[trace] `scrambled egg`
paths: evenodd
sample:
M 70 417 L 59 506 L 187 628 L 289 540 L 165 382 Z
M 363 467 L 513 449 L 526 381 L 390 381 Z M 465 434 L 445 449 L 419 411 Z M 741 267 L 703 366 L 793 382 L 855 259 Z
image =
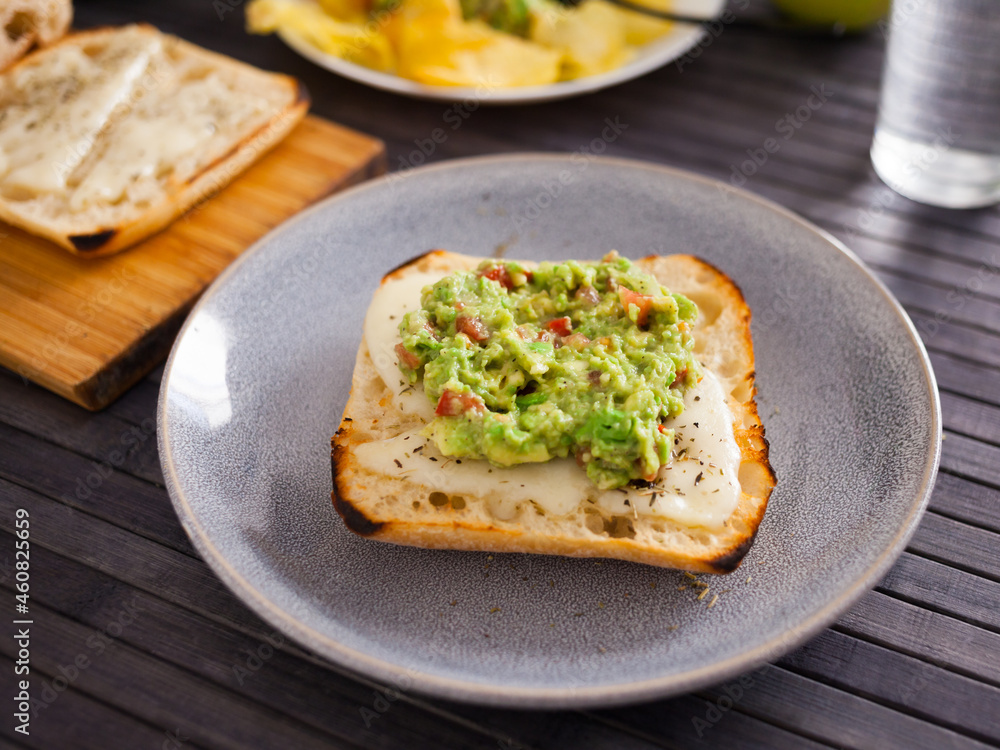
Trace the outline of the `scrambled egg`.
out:
M 495 88 L 540 85 L 603 73 L 627 63 L 640 46 L 668 32 L 672 24 L 619 8 L 601 0 L 586 0 L 573 9 L 552 0 L 505 0 L 501 4 L 462 0 L 252 0 L 247 9 L 247 29 L 254 33 L 291 32 L 324 52 L 373 69 L 391 73 L 426 84 Z

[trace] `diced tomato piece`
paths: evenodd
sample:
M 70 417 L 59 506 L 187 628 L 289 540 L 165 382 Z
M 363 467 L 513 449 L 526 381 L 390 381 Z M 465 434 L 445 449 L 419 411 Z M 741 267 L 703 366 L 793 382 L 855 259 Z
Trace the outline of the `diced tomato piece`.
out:
M 669 387 L 674 388 L 679 386 L 686 379 L 687 373 L 687 368 L 685 368 L 680 371 L 676 373 L 676 377 Z
M 575 298 L 580 301 L 587 307 L 592 307 L 598 304 L 600 300 L 600 294 L 593 286 L 580 286 L 574 294 Z
M 627 314 L 631 305 L 635 305 L 638 309 L 638 314 L 635 322 L 639 327 L 644 327 L 648 320 L 648 316 L 652 306 L 653 297 L 647 295 L 643 295 L 633 291 L 623 286 L 619 285 L 618 292 L 621 303 Z
M 513 288 L 513 284 L 507 268 L 502 265 L 494 265 L 487 269 L 480 271 L 478 275 L 495 281 L 508 290 Z
M 490 331 L 479 317 L 458 316 L 455 321 L 457 331 L 466 335 L 473 341 L 480 342 L 487 340 L 490 336 Z
M 469 411 L 478 412 L 485 411 L 485 405 L 481 398 L 475 394 L 461 393 L 445 390 L 439 399 L 435 412 L 437 416 L 460 416 Z
M 414 370 L 418 369 L 421 363 L 419 356 L 407 350 L 402 343 L 398 343 L 395 347 L 395 351 L 401 364 L 410 369 Z
M 582 333 L 574 333 L 566 338 L 563 343 L 579 351 L 591 343 L 590 339 Z
M 648 473 L 643 475 L 641 475 L 643 480 L 650 483 L 654 482 L 658 473 L 658 467 Z M 637 471 L 641 472 L 644 468 L 644 462 L 640 459 L 636 459 L 634 463 Z
M 546 324 L 546 328 L 556 334 L 562 336 L 569 336 L 572 332 L 572 320 L 568 317 L 564 316 L 550 321 Z

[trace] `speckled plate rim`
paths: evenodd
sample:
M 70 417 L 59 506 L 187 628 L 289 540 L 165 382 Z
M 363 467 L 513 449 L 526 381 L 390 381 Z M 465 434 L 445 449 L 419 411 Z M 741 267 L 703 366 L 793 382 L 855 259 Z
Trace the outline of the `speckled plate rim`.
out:
M 737 656 L 686 672 L 650 680 L 565 689 L 496 687 L 437 676 L 391 663 L 349 647 L 286 614 L 266 599 L 240 571 L 231 565 L 201 524 L 190 499 L 181 490 L 168 439 L 170 426 L 165 414 L 174 358 L 186 333 L 201 311 L 250 257 L 264 250 L 280 232 L 337 202 L 346 201 L 364 192 L 391 187 L 391 175 L 359 185 L 326 199 L 285 222 L 249 248 L 221 274 L 196 303 L 180 331 L 167 362 L 161 382 L 157 413 L 158 450 L 167 489 L 182 525 L 200 555 L 227 586 L 263 620 L 344 669 L 387 683 L 407 682 L 415 692 L 468 703 L 524 709 L 558 709 L 610 706 L 635 703 L 684 693 L 737 676 L 774 659 L 800 645 L 842 615 L 886 574 L 911 538 L 928 503 L 940 463 L 942 426 L 940 399 L 932 365 L 911 319 L 889 290 L 854 253 L 833 236 L 788 209 L 752 193 L 685 170 L 631 159 L 596 157 L 604 165 L 658 172 L 671 178 L 697 182 L 756 203 L 763 210 L 776 213 L 824 239 L 833 250 L 847 257 L 890 305 L 919 354 L 932 412 L 934 445 L 923 468 L 920 489 L 892 541 L 865 572 L 850 587 L 779 636 Z M 569 155 L 529 153 L 510 154 L 450 160 L 408 171 L 403 179 L 418 179 L 421 174 L 515 161 L 568 161 Z
M 475 101 L 479 104 L 498 105 L 512 105 L 549 102 L 593 92 L 635 79 L 665 65 L 678 58 L 699 44 L 707 32 L 689 24 L 677 24 L 677 29 L 658 39 L 649 42 L 641 48 L 636 58 L 611 71 L 568 81 L 562 81 L 546 85 L 505 88 L 490 91 L 475 87 L 430 85 L 365 67 L 319 50 L 294 32 L 283 30 L 277 32 L 278 37 L 295 52 L 315 64 L 347 79 L 382 90 L 418 99 L 449 102 Z M 678 37 L 677 31 L 690 30 L 688 34 Z

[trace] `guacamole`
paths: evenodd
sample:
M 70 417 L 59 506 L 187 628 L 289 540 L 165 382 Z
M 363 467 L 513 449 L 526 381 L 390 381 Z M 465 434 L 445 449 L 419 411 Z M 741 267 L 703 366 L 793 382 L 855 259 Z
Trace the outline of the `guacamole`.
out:
M 698 313 L 695 304 L 683 295 L 669 293 L 655 278 L 612 252 L 599 262 L 542 263 L 532 270 L 514 262 L 484 261 L 476 271 L 457 272 L 422 290 L 421 309 L 406 314 L 399 328 L 403 342 L 396 347 L 400 368 L 412 385 L 423 379 L 425 393 L 436 404 L 435 417 L 424 432 L 446 456 L 486 459 L 499 467 L 573 456 L 597 486 L 608 490 L 638 479 L 651 479 L 670 458 L 674 435 L 664 422 L 683 411 L 683 393 L 702 378 L 694 353 L 691 327 Z

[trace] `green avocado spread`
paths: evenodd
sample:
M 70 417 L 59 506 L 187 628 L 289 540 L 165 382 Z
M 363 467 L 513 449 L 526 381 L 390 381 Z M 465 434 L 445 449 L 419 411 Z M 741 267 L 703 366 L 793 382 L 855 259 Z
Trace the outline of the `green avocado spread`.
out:
M 698 312 L 695 304 L 683 295 L 669 293 L 654 277 L 612 252 L 599 262 L 542 263 L 532 270 L 516 262 L 484 261 L 475 271 L 457 272 L 422 290 L 421 309 L 406 314 L 400 326 L 399 367 L 413 385 L 422 379 L 427 396 L 436 404 L 435 416 L 424 432 L 446 456 L 483 458 L 500 467 L 573 455 L 597 486 L 608 490 L 638 479 L 651 479 L 670 458 L 674 433 L 664 422 L 683 411 L 683 393 L 702 378 L 694 355 L 691 328 Z

